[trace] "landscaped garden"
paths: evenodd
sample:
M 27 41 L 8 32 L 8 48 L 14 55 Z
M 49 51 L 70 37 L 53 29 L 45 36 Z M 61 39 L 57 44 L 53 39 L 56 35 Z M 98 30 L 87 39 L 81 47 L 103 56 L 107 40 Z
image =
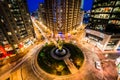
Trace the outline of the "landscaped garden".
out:
M 52 44 L 48 44 L 44 46 L 40 51 L 38 55 L 38 56 L 37 60 L 40 67 L 41 68 L 48 73 L 58 75 L 66 75 L 71 74 L 68 67 L 64 61 L 65 60 L 58 60 L 54 59 L 51 55 L 51 51 L 55 48 L 56 48 L 56 46 Z M 68 50 L 69 50 L 70 57 L 69 58 L 78 69 L 82 66 L 84 60 L 84 56 L 81 50 L 75 45 L 68 43 L 63 43 L 63 47 L 67 49 Z

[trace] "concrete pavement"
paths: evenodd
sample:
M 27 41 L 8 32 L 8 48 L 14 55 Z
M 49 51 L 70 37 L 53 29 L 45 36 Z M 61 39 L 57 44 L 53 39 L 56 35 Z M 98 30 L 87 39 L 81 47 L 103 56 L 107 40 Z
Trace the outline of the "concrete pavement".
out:
M 77 71 L 75 69 L 76 73 L 75 71 L 74 74 L 67 75 L 63 76 L 57 76 L 47 73 L 41 69 L 40 70 L 42 71 L 39 71 L 35 66 L 34 68 L 32 67 L 38 63 L 36 62 L 34 63 L 33 60 L 36 59 L 36 53 L 33 53 L 35 54 L 31 56 L 22 64 L 22 68 L 21 66 L 19 70 L 18 68 L 18 72 L 17 74 L 15 73 L 11 75 L 13 75 L 19 76 L 20 75 L 19 73 L 21 73 L 22 77 L 21 78 L 23 79 L 16 79 L 19 80 L 116 80 L 116 76 L 117 77 L 115 70 L 116 71 L 114 64 L 113 62 L 112 64 L 110 63 L 106 65 L 104 62 L 103 67 L 104 65 L 103 70 L 104 71 L 99 70 L 95 68 L 95 61 L 96 61 L 100 60 L 98 55 L 95 53 L 97 49 L 91 49 L 93 48 L 90 44 L 86 43 L 85 44 L 81 43 L 78 43 L 77 46 L 83 51 L 85 58 L 85 60 L 81 68 Z M 111 73 L 111 71 L 108 71 L 111 69 L 115 71 Z M 12 76 L 13 79 L 14 76 Z M 34 73 L 36 72 L 37 74 Z M 33 63 L 31 63 L 32 61 Z M 109 65 L 110 65 L 111 65 L 110 67 Z M 108 69 L 108 65 L 109 67 Z M 13 80 L 15 80 L 14 78 Z M 110 79 L 111 78 L 113 79 Z
M 76 73 L 77 71 L 78 73 L 78 69 L 76 67 L 73 63 L 74 62 L 71 62 L 69 58 L 65 58 L 64 61 L 72 74 Z
M 96 69 L 95 65 L 95 61 L 100 61 L 104 59 L 104 56 L 103 56 L 101 51 L 96 47 L 86 42 L 82 42 L 78 40 L 82 38 L 74 37 L 74 39 L 72 39 L 77 41 L 76 44 L 79 48 L 83 51 L 85 58 L 84 62 L 81 68 L 78 70 L 74 67 L 73 63 L 70 62 L 69 59 L 65 60 L 66 64 L 68 64 L 71 66 L 67 66 L 71 71 L 73 74 L 62 76 L 53 75 L 48 73 L 47 73 L 40 68 L 37 63 L 37 54 L 39 50 L 42 47 L 39 45 L 30 50 L 29 54 L 28 54 L 21 59 L 19 63 L 18 61 L 17 64 L 15 64 L 14 68 L 11 68 L 9 69 L 13 71 L 9 71 L 8 69 L 7 73 L 11 74 L 11 76 L 12 80 L 116 80 L 117 75 L 116 73 L 116 69 L 113 62 L 107 62 L 106 64 L 106 62 L 102 64 L 102 70 L 100 70 Z M 1 80 L 3 79 L 4 75 L 2 74 L 3 77 L 1 78 L 0 79 Z M 110 70 L 110 69 L 114 70 L 112 73 Z

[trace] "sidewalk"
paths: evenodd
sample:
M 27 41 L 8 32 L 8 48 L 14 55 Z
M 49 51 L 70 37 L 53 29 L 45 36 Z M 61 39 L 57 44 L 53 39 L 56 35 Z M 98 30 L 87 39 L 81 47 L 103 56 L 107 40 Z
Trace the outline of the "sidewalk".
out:
M 35 44 L 30 46 L 22 53 L 16 54 L 16 55 L 11 57 L 7 59 L 8 62 L 4 65 L 0 67 L 0 76 L 1 78 L 3 74 L 5 74 L 5 78 L 4 76 L 5 80 L 9 75 L 9 72 L 10 74 L 12 67 L 13 69 L 15 65 L 16 67 L 16 64 L 20 62 L 23 57 L 35 46 L 37 45 L 36 42 Z M 7 75 L 6 76 L 6 74 L 7 74 Z M 4 80 L 4 79 L 3 78 L 3 80 Z
M 102 51 L 104 55 L 105 54 L 108 53 L 108 54 L 111 53 L 120 53 L 120 51 L 114 50 L 110 50 L 112 51 Z
M 89 43 L 85 41 L 81 42 L 81 44 L 85 45 L 87 47 L 97 54 L 100 60 L 106 59 L 105 58 L 105 57 L 103 53 L 96 45 Z

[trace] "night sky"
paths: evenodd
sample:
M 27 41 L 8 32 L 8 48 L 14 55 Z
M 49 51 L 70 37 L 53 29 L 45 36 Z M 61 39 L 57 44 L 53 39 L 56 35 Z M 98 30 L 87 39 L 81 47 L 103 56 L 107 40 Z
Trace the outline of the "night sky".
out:
M 30 13 L 38 9 L 39 2 L 40 3 L 44 3 L 44 0 L 27 0 L 28 4 L 29 11 Z M 84 1 L 83 4 L 84 2 L 83 6 L 83 10 L 88 11 L 86 10 L 90 10 L 92 6 L 93 0 L 82 0 Z
M 29 12 L 32 12 L 38 9 L 38 7 L 39 3 L 43 3 L 45 1 L 43 0 L 27 0 Z
M 83 4 L 84 2 L 83 6 L 83 10 L 87 11 L 90 10 L 91 10 L 92 6 L 94 0 L 82 0 L 84 1 Z

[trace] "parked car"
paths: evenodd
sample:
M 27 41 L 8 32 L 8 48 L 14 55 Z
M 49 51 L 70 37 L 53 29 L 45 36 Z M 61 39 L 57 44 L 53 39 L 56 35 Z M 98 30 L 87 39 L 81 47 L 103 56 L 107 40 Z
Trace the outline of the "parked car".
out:
M 95 68 L 101 70 L 102 69 L 101 66 L 101 62 L 99 61 L 95 61 Z

